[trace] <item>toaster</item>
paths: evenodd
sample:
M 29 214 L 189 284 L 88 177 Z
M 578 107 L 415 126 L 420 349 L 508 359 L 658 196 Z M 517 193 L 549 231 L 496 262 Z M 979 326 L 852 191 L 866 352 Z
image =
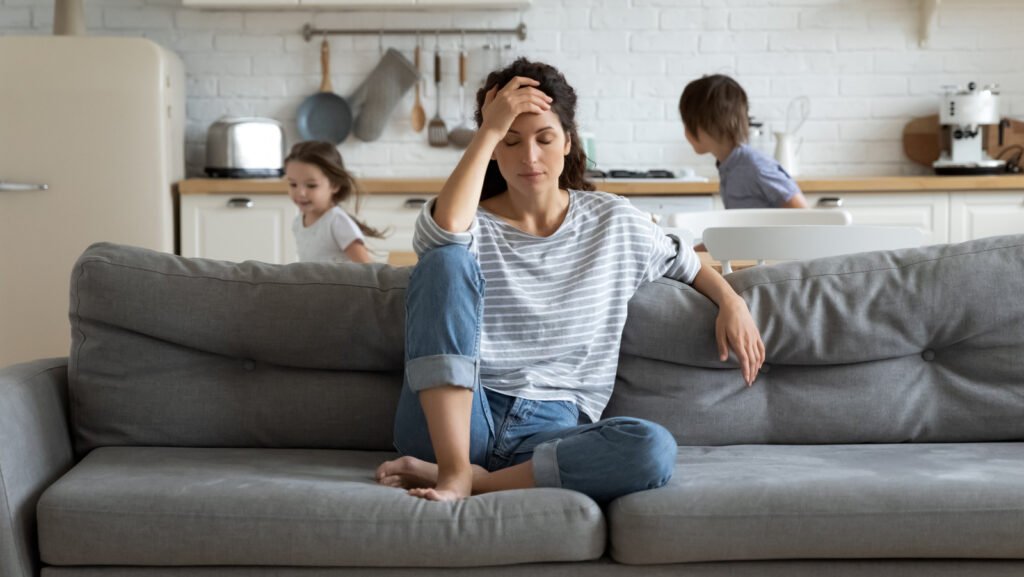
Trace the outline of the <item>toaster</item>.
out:
M 211 177 L 232 178 L 276 177 L 283 175 L 283 161 L 285 148 L 283 126 L 274 119 L 254 117 L 231 117 L 225 116 L 212 123 L 207 132 L 205 172 Z

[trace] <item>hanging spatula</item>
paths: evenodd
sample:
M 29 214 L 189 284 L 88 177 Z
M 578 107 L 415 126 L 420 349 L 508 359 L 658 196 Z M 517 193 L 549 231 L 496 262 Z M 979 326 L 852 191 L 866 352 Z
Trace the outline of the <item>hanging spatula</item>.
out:
M 443 120 L 440 115 L 441 99 L 441 58 L 440 49 L 437 41 L 435 41 L 434 65 L 436 109 L 435 115 L 430 121 L 428 125 L 428 141 L 431 146 L 438 147 L 446 147 L 448 144 L 448 130 Z
M 466 116 L 465 101 L 465 92 L 467 57 L 464 42 L 459 57 L 459 77 L 460 81 L 459 92 L 460 120 L 460 124 L 451 130 L 449 136 L 449 140 L 454 147 L 462 149 L 468 147 L 475 135 L 475 130 L 469 126 Z

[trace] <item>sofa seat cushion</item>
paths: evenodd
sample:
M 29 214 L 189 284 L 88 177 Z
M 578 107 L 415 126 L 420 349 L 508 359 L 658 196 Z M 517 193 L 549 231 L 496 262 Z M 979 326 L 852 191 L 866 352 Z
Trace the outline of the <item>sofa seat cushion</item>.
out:
M 981 444 L 797 445 L 746 445 L 715 447 L 681 447 L 675 477 L 663 488 L 625 496 L 611 503 L 608 512 L 612 558 L 622 563 L 641 564 L 737 560 L 859 558 L 1024 558 L 1024 443 Z
M 95 450 L 41 495 L 37 510 L 41 561 L 51 565 L 163 565 L 408 566 L 473 566 L 598 559 L 605 550 L 606 528 L 599 505 L 580 493 L 559 489 L 502 492 L 474 497 L 457 503 L 428 502 L 375 483 L 373 476 L 378 463 L 396 456 L 392 453 L 324 450 L 137 447 L 108 447 Z

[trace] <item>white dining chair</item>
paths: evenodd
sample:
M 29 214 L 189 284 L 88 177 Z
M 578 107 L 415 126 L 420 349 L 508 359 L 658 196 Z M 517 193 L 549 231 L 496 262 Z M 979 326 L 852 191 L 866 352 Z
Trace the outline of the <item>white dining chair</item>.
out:
M 711 227 L 731 227 L 785 225 L 848 225 L 852 223 L 852 216 L 848 211 L 831 208 L 809 208 L 807 209 L 738 209 L 672 213 L 664 217 L 658 224 L 668 232 L 677 234 L 682 241 L 694 244 L 701 241 L 705 229 Z
M 926 239 L 925 231 L 913 227 L 875 226 L 796 225 L 711 227 L 704 230 L 703 242 L 712 258 L 721 262 L 723 273 L 732 272 L 731 260 L 756 260 L 760 264 L 770 261 L 801 260 L 861 252 L 917 247 L 923 245 Z

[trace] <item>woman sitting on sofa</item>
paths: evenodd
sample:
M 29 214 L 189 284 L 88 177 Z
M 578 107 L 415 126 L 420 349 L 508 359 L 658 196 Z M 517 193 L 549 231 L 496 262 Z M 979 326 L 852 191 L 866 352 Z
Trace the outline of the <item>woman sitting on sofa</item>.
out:
M 431 500 L 455 500 L 491 491 L 542 486 L 575 489 L 603 503 L 624 494 L 665 485 L 674 469 L 677 446 L 671 434 L 658 424 L 635 418 L 600 419 L 612 392 L 628 302 L 641 283 L 667 276 L 690 284 L 720 306 L 715 335 L 722 361 L 733 349 L 747 385 L 752 383 L 764 358 L 764 345 L 745 303 L 715 270 L 702 266 L 694 251 L 663 232 L 623 197 L 595 191 L 584 178 L 585 162 L 575 123 L 576 94 L 560 72 L 548 65 L 519 59 L 508 67 L 491 73 L 477 96 L 477 133 L 437 198 L 426 205 L 418 220 L 413 246 L 420 258 L 410 280 L 407 295 L 405 380 L 395 421 L 395 447 L 404 457 L 383 463 L 376 472 L 379 483 L 408 489 L 409 494 Z

